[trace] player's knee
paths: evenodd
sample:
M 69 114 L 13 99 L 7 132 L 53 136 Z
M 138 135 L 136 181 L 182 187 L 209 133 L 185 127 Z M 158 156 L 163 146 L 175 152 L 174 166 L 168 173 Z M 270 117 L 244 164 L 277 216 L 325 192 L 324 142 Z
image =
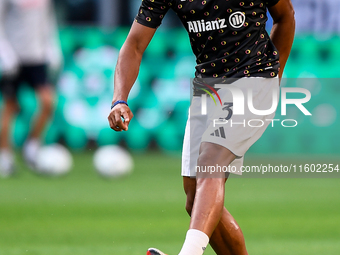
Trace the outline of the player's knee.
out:
M 41 109 L 44 112 L 50 114 L 52 113 L 54 106 L 54 99 L 52 94 L 46 93 L 40 97 Z
M 214 177 L 208 177 L 207 179 L 204 175 L 202 178 L 197 178 L 197 189 L 204 188 L 209 190 L 211 188 L 218 188 L 223 189 L 225 185 L 224 186 L 225 182 L 224 175 L 221 175 L 221 178 L 216 178 L 219 176 L 215 175 L 211 175 Z
M 15 110 L 18 106 L 17 100 L 14 98 L 9 98 L 5 100 L 5 102 L 6 106 L 10 108 L 10 109 L 14 109 Z
M 5 101 L 3 112 L 6 112 L 8 114 L 13 114 L 18 112 L 19 110 L 19 106 L 17 101 L 16 98 L 12 98 L 12 97 L 10 98 L 6 98 Z
M 50 114 L 52 113 L 54 104 L 53 105 L 53 100 L 49 99 L 44 99 L 46 100 L 42 100 L 41 103 L 41 107 L 43 112 Z

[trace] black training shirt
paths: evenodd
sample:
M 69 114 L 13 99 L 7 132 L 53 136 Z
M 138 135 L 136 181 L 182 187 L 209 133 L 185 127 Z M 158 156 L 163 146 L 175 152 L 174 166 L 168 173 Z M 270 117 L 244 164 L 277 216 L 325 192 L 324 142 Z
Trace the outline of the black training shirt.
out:
M 229 78 L 254 77 L 273 77 L 277 76 L 279 69 L 279 57 L 278 52 L 270 39 L 268 34 L 265 29 L 265 24 L 267 20 L 266 12 L 268 7 L 274 6 L 280 0 L 143 0 L 135 21 L 150 28 L 157 28 L 160 24 L 165 15 L 170 8 L 175 11 L 187 31 L 189 35 L 192 49 L 196 57 L 196 77 L 209 78 Z

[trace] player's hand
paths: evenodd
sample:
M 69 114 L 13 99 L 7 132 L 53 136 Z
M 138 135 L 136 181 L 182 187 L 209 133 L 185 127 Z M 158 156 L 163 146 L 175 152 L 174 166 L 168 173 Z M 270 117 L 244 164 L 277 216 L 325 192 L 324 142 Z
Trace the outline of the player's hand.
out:
M 130 122 L 133 117 L 133 114 L 128 106 L 124 104 L 118 104 L 114 107 L 113 107 L 108 117 L 108 120 L 111 128 L 116 131 L 126 131 L 128 130 L 128 126 Z

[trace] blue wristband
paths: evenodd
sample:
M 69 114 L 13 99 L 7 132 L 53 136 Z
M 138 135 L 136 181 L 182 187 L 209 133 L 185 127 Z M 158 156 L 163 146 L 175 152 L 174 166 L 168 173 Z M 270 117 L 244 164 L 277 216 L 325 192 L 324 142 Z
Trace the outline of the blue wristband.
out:
M 111 110 L 118 104 L 124 104 L 128 106 L 128 103 L 126 101 L 122 100 L 117 100 L 119 101 L 114 102 L 112 106 L 111 104 Z

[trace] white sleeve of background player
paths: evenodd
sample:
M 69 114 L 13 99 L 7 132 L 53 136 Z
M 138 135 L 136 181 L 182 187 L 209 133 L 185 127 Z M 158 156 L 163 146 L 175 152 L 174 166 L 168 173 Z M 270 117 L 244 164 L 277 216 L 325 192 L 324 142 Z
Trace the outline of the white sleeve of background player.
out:
M 0 71 L 1 71 L 3 75 L 15 75 L 18 70 L 19 65 L 19 61 L 17 55 L 8 40 L 6 35 L 5 28 L 5 22 L 7 7 L 7 1 L 5 0 L 0 0 Z
M 63 62 L 63 58 L 62 53 L 59 36 L 58 28 L 56 19 L 53 5 L 50 0 L 49 7 L 48 16 L 47 18 L 48 20 L 46 28 L 46 39 L 47 45 L 46 43 L 47 49 L 46 47 L 47 55 L 47 62 L 49 66 L 49 67 L 53 72 L 57 72 L 62 68 Z

